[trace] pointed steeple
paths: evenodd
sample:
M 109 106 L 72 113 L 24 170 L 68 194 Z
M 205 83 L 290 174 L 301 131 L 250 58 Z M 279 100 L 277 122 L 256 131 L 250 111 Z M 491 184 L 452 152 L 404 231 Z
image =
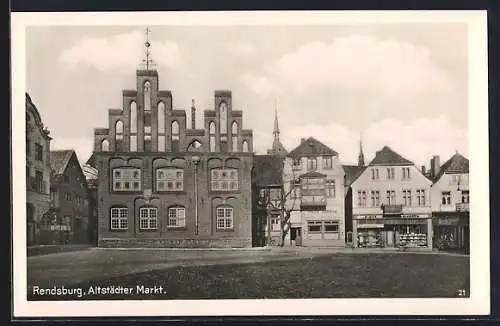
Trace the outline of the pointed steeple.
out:
M 364 167 L 365 165 L 364 155 L 363 151 L 362 142 L 362 137 L 360 137 L 359 149 L 358 162 L 358 166 L 360 167 Z
M 274 126 L 273 133 L 275 142 L 276 140 L 279 141 L 279 136 L 280 132 L 278 122 L 277 105 L 277 98 L 275 101 L 275 115 Z

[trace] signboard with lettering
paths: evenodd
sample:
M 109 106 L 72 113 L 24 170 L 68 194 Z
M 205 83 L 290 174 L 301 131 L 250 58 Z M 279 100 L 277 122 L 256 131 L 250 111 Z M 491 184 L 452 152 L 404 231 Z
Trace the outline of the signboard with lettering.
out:
M 451 217 L 447 218 L 439 218 L 438 221 L 438 225 L 457 225 L 459 222 L 459 218 L 457 217 Z

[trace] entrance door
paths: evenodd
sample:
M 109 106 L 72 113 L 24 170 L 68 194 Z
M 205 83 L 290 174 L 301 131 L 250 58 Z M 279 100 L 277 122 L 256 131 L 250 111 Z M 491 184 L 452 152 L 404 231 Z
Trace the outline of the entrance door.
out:
M 296 231 L 296 238 L 295 242 L 296 246 L 301 246 L 302 244 L 302 235 L 301 228 L 297 228 L 295 229 Z
M 394 231 L 390 230 L 386 231 L 385 230 L 386 236 L 386 246 L 389 247 L 394 247 Z

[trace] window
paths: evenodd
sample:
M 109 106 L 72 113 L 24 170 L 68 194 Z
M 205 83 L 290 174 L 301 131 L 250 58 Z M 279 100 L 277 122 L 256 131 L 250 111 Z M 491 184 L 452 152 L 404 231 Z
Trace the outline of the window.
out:
M 151 109 L 151 83 L 148 81 L 147 80 L 144 84 L 144 110 L 146 111 L 150 111 Z
M 141 170 L 136 168 L 114 168 L 113 171 L 113 191 L 141 191 Z
M 281 199 L 281 190 L 279 189 L 270 189 L 270 200 L 277 201 Z
M 245 152 L 249 152 L 249 146 L 247 141 L 245 139 L 242 143 L 242 151 Z
M 101 146 L 101 151 L 107 152 L 108 150 L 109 152 L 109 141 L 105 139 L 103 141 L 102 139 Z
M 233 229 L 233 221 L 234 217 L 233 216 L 233 208 L 231 207 L 218 207 L 217 210 L 217 219 L 216 221 L 217 229 Z
M 216 143 L 215 139 L 216 129 L 215 124 L 212 120 L 209 125 L 209 148 L 210 152 L 215 152 L 216 150 Z
M 410 168 L 408 167 L 404 167 L 403 169 L 402 167 L 402 173 L 403 171 L 402 177 L 403 175 L 403 180 L 407 180 L 410 179 Z
M 297 169 L 301 169 L 301 160 L 300 158 L 297 158 L 293 159 L 292 167 L 294 170 Z
M 464 203 L 469 203 L 469 191 L 467 190 L 465 190 L 461 192 L 461 202 Z
M 307 221 L 308 228 L 308 232 L 311 233 L 321 233 L 322 223 L 322 221 Z
M 235 191 L 239 189 L 238 182 L 238 170 L 234 169 L 212 169 L 211 174 L 211 191 Z
M 394 179 L 394 168 L 390 167 L 392 168 L 387 168 L 387 179 L 392 180 Z
M 43 163 L 43 146 L 41 144 L 37 143 L 35 143 L 35 157 L 37 161 L 42 161 Z
M 179 137 L 180 139 L 179 130 L 179 124 L 177 121 L 173 121 L 171 125 L 172 144 L 172 151 L 174 152 L 178 152 L 179 150 Z
M 335 180 L 326 180 L 326 193 L 327 197 L 333 197 L 333 199 L 336 195 L 335 182 Z
M 337 221 L 324 221 L 324 231 L 327 233 L 338 233 L 339 231 L 339 222 Z
M 163 102 L 159 102 L 158 105 L 158 113 L 157 117 L 158 121 L 158 151 L 163 152 L 161 151 L 165 151 L 165 106 Z
M 307 165 L 308 170 L 313 170 L 317 169 L 317 162 L 316 158 L 308 158 Z
M 66 201 L 72 201 L 72 195 L 69 193 L 65 193 L 65 197 Z
M 457 174 L 458 175 L 453 175 L 452 178 L 452 184 L 459 184 L 461 181 L 461 175 Z
M 219 107 L 220 109 L 220 133 L 223 134 L 227 134 L 227 118 L 228 120 L 227 104 L 224 102 L 222 102 Z
M 235 120 L 232 124 L 232 134 L 231 132 L 232 138 L 232 152 L 238 152 L 238 124 Z
M 184 172 L 182 169 L 170 168 L 162 168 L 156 170 L 156 191 L 183 191 L 184 176 Z
M 332 167 L 332 157 L 330 156 L 326 156 L 328 157 L 323 157 L 323 168 L 326 169 L 331 169 Z
M 425 206 L 425 190 L 421 189 L 420 189 L 416 191 L 417 197 L 417 205 L 420 206 Z
M 110 218 L 111 226 L 111 230 L 126 230 L 128 227 L 128 209 L 126 208 L 111 208 L 111 220 Z
M 379 207 L 380 205 L 380 192 L 376 190 L 377 191 L 371 191 L 371 195 L 372 207 Z
M 270 218 L 271 226 L 271 230 L 274 231 L 280 231 L 280 217 L 278 216 L 274 216 Z
M 378 180 L 379 178 L 379 170 L 377 169 L 371 169 L 372 179 L 373 180 Z
M 185 208 L 183 207 L 173 207 L 168 209 L 168 227 L 184 227 L 186 226 L 185 215 Z
M 404 205 L 406 206 L 410 206 L 412 205 L 411 196 L 411 190 L 410 190 L 406 189 L 408 190 L 403 190 L 403 195 Z
M 449 191 L 444 191 L 446 192 L 442 192 L 442 196 L 441 201 L 442 205 L 451 205 L 451 192 Z
M 366 207 L 366 199 L 367 199 L 366 195 L 366 191 L 362 190 L 358 190 L 358 206 L 361 207 Z
M 137 151 L 137 136 L 135 135 L 131 135 L 130 138 L 130 151 L 134 152 Z
M 145 230 L 156 230 L 157 228 L 157 208 L 153 207 L 148 207 L 146 208 L 140 208 L 139 215 L 140 213 L 139 225 L 140 229 Z
M 35 177 L 36 191 L 40 193 L 45 193 L 45 185 L 43 179 L 43 172 L 39 171 L 35 171 Z
M 115 125 L 115 151 L 120 152 L 124 151 L 123 150 L 123 122 L 119 120 L 118 120 Z
M 387 204 L 390 205 L 394 205 L 395 203 L 395 191 L 393 190 L 390 190 L 386 191 Z
M 136 133 L 137 131 L 137 105 L 135 101 L 132 101 L 130 104 L 130 132 L 132 133 Z

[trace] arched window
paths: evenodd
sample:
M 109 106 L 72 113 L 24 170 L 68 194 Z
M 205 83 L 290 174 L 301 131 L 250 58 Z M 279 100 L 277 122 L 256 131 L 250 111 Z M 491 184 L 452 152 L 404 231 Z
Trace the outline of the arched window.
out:
M 216 146 L 215 139 L 216 129 L 215 124 L 212 120 L 209 125 L 209 148 L 210 152 L 215 152 L 216 150 Z
M 232 152 L 238 152 L 238 124 L 235 120 L 232 124 L 231 132 L 232 138 Z
M 242 143 L 242 151 L 245 152 L 249 152 L 249 148 L 248 143 L 245 139 Z
M 174 152 L 178 152 L 179 150 L 179 137 L 180 139 L 179 130 L 179 124 L 177 121 L 173 121 L 171 125 L 172 146 L 172 151 Z
M 135 101 L 132 101 L 130 105 L 130 132 L 132 133 L 136 133 L 137 131 L 137 105 Z
M 117 207 L 112 207 L 110 210 L 110 229 L 113 230 L 124 230 L 128 229 L 128 210 L 129 209 L 124 206 L 115 206 Z
M 151 109 L 151 83 L 148 81 L 147 80 L 144 84 L 144 110 L 146 111 L 150 111 Z
M 167 226 L 170 228 L 186 227 L 185 214 L 185 208 L 181 206 L 174 206 L 168 208 L 168 213 Z
M 155 207 L 141 207 L 139 210 L 139 226 L 141 230 L 156 230 L 158 225 L 158 209 Z
M 219 107 L 220 109 L 220 133 L 222 134 L 226 134 L 227 132 L 227 123 L 228 115 L 227 104 L 224 102 L 222 102 Z
M 233 208 L 229 206 L 219 206 L 216 210 L 216 226 L 218 230 L 231 229 L 233 229 L 234 221 Z
M 165 105 L 163 102 L 159 102 L 158 105 L 158 116 L 157 114 L 158 122 L 158 151 L 164 151 L 165 149 Z
M 120 120 L 118 120 L 115 125 L 115 151 L 120 152 L 124 151 L 123 150 L 123 122 Z
M 103 141 L 102 139 L 101 146 L 101 151 L 107 152 L 108 150 L 109 152 L 109 141 L 105 139 Z

